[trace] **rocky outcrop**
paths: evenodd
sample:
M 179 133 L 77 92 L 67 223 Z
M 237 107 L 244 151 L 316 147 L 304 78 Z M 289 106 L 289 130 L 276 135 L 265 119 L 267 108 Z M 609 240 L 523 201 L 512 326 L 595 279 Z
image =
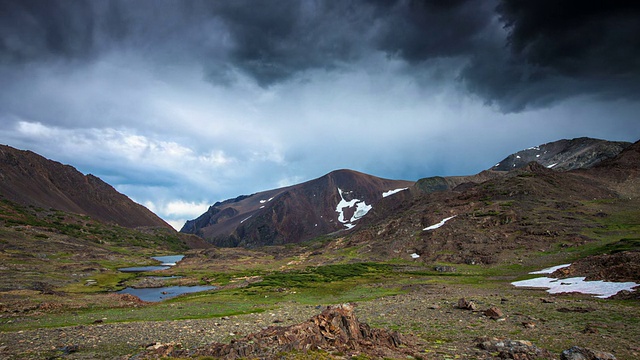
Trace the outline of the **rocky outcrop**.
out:
M 629 198 L 636 198 L 640 197 L 640 141 L 639 141 L 626 148 L 616 157 L 602 161 L 592 168 L 580 172 L 581 175 L 593 177 L 599 181 L 607 181 L 611 187 L 617 191 L 621 196 Z
M 569 140 L 561 140 L 540 145 L 523 150 L 510 155 L 491 168 L 491 170 L 498 171 L 508 171 L 525 166 L 531 161 L 535 161 L 546 167 L 564 171 L 569 170 L 590 168 L 604 160 L 613 158 L 631 144 L 627 142 L 619 142 L 602 140 L 583 137 Z
M 199 356 L 208 356 L 224 359 L 253 358 L 267 359 L 276 358 L 276 354 L 285 352 L 298 351 L 320 350 L 332 353 L 340 353 L 348 355 L 364 354 L 373 358 L 405 358 L 413 353 L 413 342 L 406 337 L 398 333 L 379 329 L 373 329 L 365 323 L 359 322 L 355 315 L 353 306 L 348 304 L 328 307 L 320 314 L 303 323 L 286 327 L 271 326 L 259 332 L 227 344 L 216 343 L 191 351 L 181 350 L 174 344 L 152 346 L 141 358 Z
M 582 276 L 586 277 L 587 281 L 601 280 L 623 282 L 627 281 L 640 283 L 640 251 L 623 251 L 612 254 L 604 254 L 591 256 L 580 259 L 568 266 L 557 270 L 550 277 L 563 278 Z M 637 247 L 639 242 L 635 239 L 623 239 L 620 241 L 609 246 L 614 249 L 620 247 Z
M 515 340 L 499 338 L 492 338 L 484 337 L 475 340 L 477 347 L 492 354 L 492 358 L 522 360 L 549 359 L 558 359 L 550 351 L 538 347 L 528 340 Z M 569 349 L 562 351 L 560 358 L 562 360 L 616 360 L 615 356 L 610 353 L 574 346 Z
M 477 306 L 474 301 L 470 300 L 468 300 L 465 298 L 460 298 L 458 301 L 457 307 L 461 309 L 474 311 L 477 310 Z
M 600 351 L 593 350 L 576 346 L 573 346 L 572 348 L 565 350 L 561 353 L 561 360 L 616 360 L 616 357 L 612 354 Z
M 89 174 L 85 176 L 73 167 L 50 160 L 30 151 L 21 151 L 8 146 L 0 145 L 0 197 L 25 206 L 32 206 L 47 209 L 54 209 L 88 216 L 99 221 L 127 227 L 163 227 L 172 229 L 170 225 L 165 222 L 142 205 L 136 203 L 97 177 Z
M 484 315 L 490 318 L 495 320 L 499 319 L 504 318 L 504 314 L 499 308 L 495 307 L 490 307 L 490 308 L 484 311 Z
M 481 338 L 476 340 L 477 347 L 493 354 L 496 354 L 495 358 L 502 359 L 530 360 L 539 359 L 554 359 L 553 355 L 547 350 L 539 348 L 529 341 L 525 340 L 515 340 L 495 338 Z

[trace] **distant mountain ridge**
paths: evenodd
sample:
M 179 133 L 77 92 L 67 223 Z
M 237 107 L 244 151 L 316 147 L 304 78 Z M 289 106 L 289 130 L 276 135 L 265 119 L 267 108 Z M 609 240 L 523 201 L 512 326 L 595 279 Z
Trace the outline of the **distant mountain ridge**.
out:
M 567 140 L 565 139 L 548 143 L 522 150 L 508 156 L 490 169 L 494 171 L 509 171 L 526 166 L 530 162 L 534 161 L 544 166 L 550 168 L 557 170 L 569 170 L 589 168 L 602 161 L 614 157 L 631 144 L 627 142 L 609 141 L 584 137 Z
M 126 227 L 160 227 L 171 228 L 171 226 L 145 207 L 136 203 L 97 177 L 89 174 L 85 176 L 73 167 L 43 157 L 33 152 L 20 150 L 4 145 L 0 145 L 0 196 L 6 199 L 22 205 L 48 208 L 85 215 L 102 222 L 111 223 Z
M 474 175 L 441 177 L 437 176 L 411 181 L 382 179 L 350 170 L 337 170 L 317 179 L 300 184 L 239 197 L 214 204 L 200 217 L 186 222 L 181 232 L 198 235 L 211 244 L 226 247 L 254 247 L 295 243 L 355 227 L 359 223 L 367 224 L 384 219 L 391 212 L 404 210 L 393 202 L 402 201 L 411 201 L 421 196 L 454 190 L 459 193 L 474 188 L 477 184 L 500 179 L 510 172 L 520 169 L 548 169 L 549 173 L 591 168 L 605 160 L 614 158 L 632 143 L 618 142 L 587 138 L 578 138 L 553 142 L 523 150 L 508 156 L 494 167 Z M 384 192 L 395 196 L 384 200 Z M 394 195 L 401 190 L 408 189 L 404 194 Z M 363 217 L 370 212 L 370 216 Z
M 640 195 L 640 140 L 610 158 L 568 171 L 561 171 L 534 161 L 509 172 L 483 171 L 481 177 L 428 178 L 419 180 L 412 189 L 392 203 L 383 201 L 362 220 L 359 227 L 341 243 L 362 250 L 351 256 L 374 260 L 383 260 L 391 258 L 414 259 L 427 262 L 482 264 L 519 261 L 527 264 L 529 252 L 546 251 L 579 246 L 591 240 L 583 231 L 600 225 L 601 221 L 615 213 L 629 215 L 637 212 Z M 625 226 L 634 226 L 638 219 L 631 217 L 622 221 Z
M 233 247 L 238 246 L 251 247 L 280 244 L 296 243 L 319 236 L 355 227 L 359 219 L 363 216 L 381 199 L 413 185 L 412 181 L 384 179 L 350 170 L 337 170 L 319 178 L 303 183 L 283 188 L 266 191 L 216 203 L 197 219 L 187 221 L 181 232 L 195 234 L 218 246 Z
M 573 139 L 564 139 L 532 147 L 519 151 L 508 156 L 492 167 L 475 175 L 442 177 L 436 176 L 419 179 L 414 186 L 423 193 L 430 193 L 449 190 L 466 183 L 479 183 L 505 175 L 503 173 L 528 166 L 533 161 L 549 169 L 565 171 L 590 168 L 615 157 L 625 149 L 633 144 L 629 142 L 611 141 L 582 137 Z

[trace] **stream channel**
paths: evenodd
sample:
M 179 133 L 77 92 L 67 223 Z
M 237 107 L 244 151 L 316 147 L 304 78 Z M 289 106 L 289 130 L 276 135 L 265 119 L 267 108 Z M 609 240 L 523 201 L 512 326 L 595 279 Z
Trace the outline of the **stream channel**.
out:
M 139 297 L 142 301 L 157 302 L 183 294 L 204 291 L 217 288 L 214 286 L 169 286 L 167 287 L 141 288 L 134 288 L 128 287 L 117 292 L 120 294 L 130 294 Z M 180 262 L 185 255 L 171 255 L 169 256 L 163 256 L 151 257 L 155 260 L 160 261 L 160 265 L 137 267 L 120 268 L 119 271 L 126 272 L 136 272 L 159 271 L 168 269 Z M 166 277 L 157 277 L 161 279 L 166 279 L 177 278 L 174 276 L 170 276 Z

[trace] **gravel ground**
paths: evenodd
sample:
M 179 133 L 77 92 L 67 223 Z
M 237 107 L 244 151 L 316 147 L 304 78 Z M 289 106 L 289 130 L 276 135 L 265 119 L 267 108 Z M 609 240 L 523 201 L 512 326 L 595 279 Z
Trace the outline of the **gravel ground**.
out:
M 614 353 L 618 359 L 634 359 L 640 356 L 637 340 L 640 336 L 640 330 L 636 322 L 610 320 L 616 316 L 640 319 L 640 310 L 637 303 L 620 304 L 581 296 L 561 296 L 550 298 L 545 292 L 515 288 L 497 293 L 493 290 L 474 289 L 471 295 L 464 287 L 422 285 L 410 288 L 407 294 L 386 297 L 356 304 L 356 313 L 360 321 L 375 327 L 392 329 L 419 337 L 427 359 L 487 358 L 491 355 L 475 347 L 475 339 L 484 336 L 531 340 L 535 344 L 557 353 L 574 345 L 583 346 Z M 213 342 L 227 342 L 275 324 L 285 326 L 302 322 L 319 313 L 321 307 L 284 302 L 276 309 L 267 312 L 211 319 L 151 322 L 108 323 L 55 329 L 43 329 L 0 333 L 0 359 L 39 359 L 57 356 L 66 359 L 126 359 L 155 343 L 180 343 L 183 348 L 192 349 Z M 495 305 L 504 311 L 505 317 L 496 321 L 484 315 L 483 310 Z M 456 307 L 460 297 L 471 299 L 479 306 L 477 311 L 463 310 Z M 77 351 L 67 354 L 60 349 L 77 344 Z M 587 313 L 576 311 L 556 311 L 560 309 L 590 309 Z M 606 324 L 593 320 L 604 316 L 610 319 Z M 584 331 L 587 327 L 596 331 Z

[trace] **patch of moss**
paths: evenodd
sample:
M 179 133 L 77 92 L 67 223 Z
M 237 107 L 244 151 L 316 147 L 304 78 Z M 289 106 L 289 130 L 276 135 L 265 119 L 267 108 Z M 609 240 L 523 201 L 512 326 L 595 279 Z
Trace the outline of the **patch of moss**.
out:
M 306 287 L 316 283 L 325 283 L 345 280 L 345 279 L 365 276 L 363 275 L 383 272 L 387 272 L 392 269 L 389 265 L 377 263 L 356 263 L 352 264 L 339 264 L 314 267 L 310 267 L 304 270 L 272 273 L 264 276 L 263 281 L 258 283 L 253 284 L 250 286 L 265 287 Z

